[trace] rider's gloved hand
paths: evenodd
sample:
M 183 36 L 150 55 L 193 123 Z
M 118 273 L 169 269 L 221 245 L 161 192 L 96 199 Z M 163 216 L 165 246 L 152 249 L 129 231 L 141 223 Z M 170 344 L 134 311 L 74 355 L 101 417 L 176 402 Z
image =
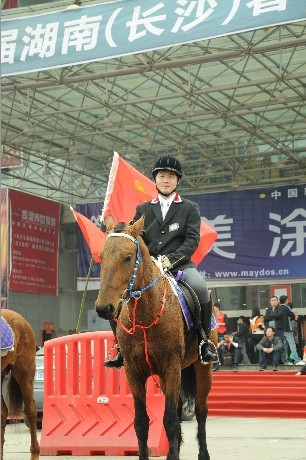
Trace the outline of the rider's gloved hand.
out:
M 171 269 L 172 267 L 172 265 L 168 257 L 164 255 L 161 256 L 162 267 L 164 271 L 167 271 Z

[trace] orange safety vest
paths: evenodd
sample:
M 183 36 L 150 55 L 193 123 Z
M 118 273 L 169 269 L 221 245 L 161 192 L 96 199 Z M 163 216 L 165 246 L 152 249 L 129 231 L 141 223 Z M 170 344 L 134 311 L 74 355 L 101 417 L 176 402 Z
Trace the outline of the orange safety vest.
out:
M 250 327 L 252 331 L 255 331 L 260 327 L 258 326 L 264 322 L 264 318 L 263 317 L 257 316 L 256 319 L 254 318 L 250 320 Z M 260 329 L 260 331 L 264 332 L 264 331 Z

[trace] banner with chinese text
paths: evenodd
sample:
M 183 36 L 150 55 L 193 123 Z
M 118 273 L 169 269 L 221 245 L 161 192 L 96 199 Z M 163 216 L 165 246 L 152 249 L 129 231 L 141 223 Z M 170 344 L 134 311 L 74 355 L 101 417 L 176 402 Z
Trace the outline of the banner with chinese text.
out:
M 18 18 L 2 21 L 1 48 L 2 76 L 11 75 L 101 60 L 191 42 L 252 30 L 264 27 L 306 20 L 306 0 L 200 0 L 196 1 L 180 0 L 173 1 L 145 0 L 120 0 L 49 13 Z
M 306 185 L 237 191 L 193 195 L 186 197 L 198 203 L 202 218 L 218 232 L 218 237 L 211 250 L 198 267 L 203 277 L 215 282 L 229 282 L 237 284 L 244 280 L 277 280 L 306 278 Z M 80 235 L 79 244 L 79 276 L 85 278 L 87 274 L 91 256 L 84 240 Z M 79 211 L 98 225 L 103 203 L 98 203 L 77 206 Z M 100 264 L 94 264 L 91 276 L 97 280 L 91 280 L 90 289 L 99 289 L 99 279 Z M 82 289 L 82 282 L 77 288 Z
M 306 278 L 306 185 L 296 185 L 254 190 L 237 191 L 195 195 L 190 198 L 198 203 L 203 217 L 218 233 L 217 239 L 211 250 L 199 267 L 203 277 L 216 281 L 221 280 L 235 281 L 238 285 L 241 280 L 259 279 L 297 279 Z
M 10 190 L 9 194 L 11 214 L 11 261 L 9 283 L 9 289 L 15 291 L 29 292 L 54 295 L 57 295 L 58 262 L 59 229 L 60 221 L 60 204 L 53 201 L 41 198 L 14 190 Z
M 7 308 L 7 285 L 8 265 L 8 261 L 9 255 L 8 251 L 9 247 L 8 242 L 8 189 L 1 189 L 0 192 L 0 255 L 0 271 L 1 269 L 0 278 L 1 300 L 1 308 Z

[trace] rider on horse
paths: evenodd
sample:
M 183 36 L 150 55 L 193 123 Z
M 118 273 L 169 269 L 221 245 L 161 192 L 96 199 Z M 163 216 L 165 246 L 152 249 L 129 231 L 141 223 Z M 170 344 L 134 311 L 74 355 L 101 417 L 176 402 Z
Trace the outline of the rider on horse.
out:
M 178 271 L 184 271 L 186 275 L 185 281 L 197 294 L 201 308 L 201 323 L 207 339 L 203 344 L 201 350 L 202 362 L 206 364 L 218 361 L 218 356 L 211 351 L 208 340 L 210 335 L 212 307 L 209 293 L 205 281 L 197 270 L 195 264 L 191 261 L 191 257 L 199 245 L 201 219 L 199 209 L 197 204 L 179 196 L 176 189 L 183 175 L 180 162 L 173 156 L 167 155 L 159 158 L 153 166 L 152 171 L 158 194 L 154 199 L 137 206 L 134 221 L 138 220 L 143 214 L 145 218 L 145 229 L 143 237 L 151 255 L 155 258 L 161 256 L 162 265 L 164 270 L 176 275 Z M 114 359 L 105 361 L 104 366 L 118 368 L 123 365 L 123 357 L 120 350 Z M 116 321 L 110 320 L 111 326 L 116 337 Z

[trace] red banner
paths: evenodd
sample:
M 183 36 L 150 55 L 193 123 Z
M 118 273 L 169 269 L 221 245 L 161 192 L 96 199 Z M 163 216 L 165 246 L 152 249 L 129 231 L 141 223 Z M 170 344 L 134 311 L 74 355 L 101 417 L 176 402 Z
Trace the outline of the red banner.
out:
M 17 191 L 10 190 L 9 194 L 11 209 L 11 268 L 9 282 L 9 289 L 14 291 L 29 292 L 56 295 L 57 291 L 58 265 L 58 249 L 60 214 L 60 204 L 55 202 Z
M 0 253 L 0 264 L 1 274 L 0 278 L 1 298 L 1 308 L 7 308 L 7 284 L 8 262 L 8 210 L 7 201 L 8 190 L 3 188 L 0 192 L 0 242 L 1 246 Z
M 116 223 L 120 221 L 127 222 L 131 221 L 135 214 L 136 206 L 155 197 L 157 193 L 156 187 L 154 182 L 135 169 L 117 154 L 115 152 L 115 159 L 118 155 L 118 166 L 115 173 L 113 189 L 112 189 L 109 202 L 107 205 L 107 214 L 111 214 L 114 218 Z M 112 176 L 112 170 L 110 174 Z
M 6 0 L 4 6 L 3 4 L 3 9 L 5 9 L 18 8 L 19 6 L 19 0 Z
M 93 222 L 83 215 L 75 211 L 71 207 L 71 210 L 80 228 L 90 250 L 95 262 L 98 263 L 100 262 L 99 253 L 105 241 L 106 237 L 105 233 L 102 232 Z

